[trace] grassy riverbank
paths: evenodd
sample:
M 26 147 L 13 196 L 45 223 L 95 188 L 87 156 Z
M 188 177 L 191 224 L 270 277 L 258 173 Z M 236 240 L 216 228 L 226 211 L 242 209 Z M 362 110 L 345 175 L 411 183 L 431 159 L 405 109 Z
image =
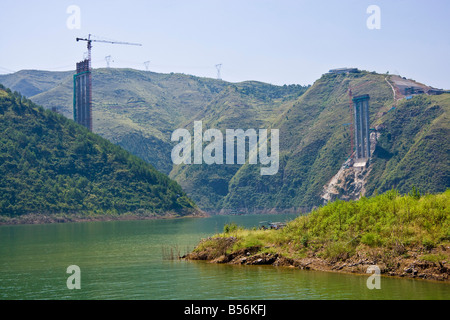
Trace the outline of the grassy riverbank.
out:
M 369 265 L 375 264 L 379 266 L 383 274 L 449 281 L 450 259 L 450 189 L 443 193 L 422 195 L 414 189 L 407 195 L 400 195 L 395 189 L 378 196 L 349 202 L 337 201 L 322 207 L 305 216 L 301 216 L 287 224 L 283 229 L 277 230 L 244 229 L 233 224 L 225 226 L 224 232 L 204 240 L 185 258 L 205 260 L 220 263 L 251 264 L 270 264 L 281 266 L 292 266 L 304 269 L 310 269 L 364 273 Z

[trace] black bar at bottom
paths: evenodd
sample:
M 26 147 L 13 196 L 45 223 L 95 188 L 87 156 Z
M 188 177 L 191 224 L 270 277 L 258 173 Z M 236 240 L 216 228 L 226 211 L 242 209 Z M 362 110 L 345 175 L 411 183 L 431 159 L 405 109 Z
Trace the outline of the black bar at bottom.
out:
M 369 318 L 378 314 L 378 318 L 384 316 L 394 317 L 396 313 L 403 318 L 409 315 L 414 316 L 419 308 L 430 306 L 431 301 L 404 301 L 392 300 L 388 301 L 360 300 L 355 301 L 347 300 L 247 300 L 137 300 L 130 301 L 124 300 L 119 301 L 107 300 L 72 301 L 62 301 L 58 300 L 48 301 L 26 301 L 14 300 L 12 301 L 0 301 L 0 308 L 5 312 L 9 309 L 17 316 L 27 313 L 34 316 L 42 313 L 57 316 L 73 315 L 91 318 L 96 315 L 103 317 L 124 315 L 126 320 L 134 318 L 139 315 L 145 319 L 204 319 L 290 319 L 294 317 L 302 318 L 321 317 L 329 316 L 334 317 L 341 316 L 346 317 L 356 313 L 365 318 Z M 431 306 L 437 308 L 444 307 L 444 304 Z M 447 300 L 440 303 L 448 303 Z

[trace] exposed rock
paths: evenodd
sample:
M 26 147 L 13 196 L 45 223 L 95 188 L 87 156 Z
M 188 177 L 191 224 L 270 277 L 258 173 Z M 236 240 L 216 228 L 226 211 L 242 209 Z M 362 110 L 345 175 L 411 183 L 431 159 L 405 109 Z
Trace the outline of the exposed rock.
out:
M 224 263 L 244 265 L 272 265 L 278 267 L 292 267 L 304 270 L 311 270 L 330 271 L 365 274 L 368 266 L 373 265 L 377 265 L 380 270 L 381 274 L 391 276 L 416 278 L 430 280 L 450 281 L 447 266 L 448 257 L 442 261 L 433 262 L 421 259 L 422 255 L 414 251 L 418 248 L 405 249 L 406 251 L 404 255 L 396 256 L 387 255 L 378 249 L 372 249 L 364 251 L 360 251 L 351 256 L 347 255 L 340 260 L 328 260 L 320 257 L 320 255 L 311 252 L 307 254 L 305 258 L 294 259 L 286 257 L 280 254 L 268 253 L 260 253 L 261 247 L 251 247 L 238 250 L 227 254 L 226 250 L 231 249 L 236 240 L 234 237 L 226 238 L 205 239 L 213 248 L 203 247 L 202 251 L 196 250 L 183 258 L 194 260 L 208 260 L 213 263 Z M 433 254 L 443 254 L 447 257 L 450 250 L 436 248 Z M 217 248 L 221 248 L 222 254 L 217 254 Z

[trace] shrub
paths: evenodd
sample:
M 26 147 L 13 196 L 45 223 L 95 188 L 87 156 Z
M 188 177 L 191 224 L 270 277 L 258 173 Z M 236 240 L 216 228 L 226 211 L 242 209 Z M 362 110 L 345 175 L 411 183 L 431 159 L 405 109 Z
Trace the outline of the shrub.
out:
M 381 244 L 381 240 L 378 234 L 370 233 L 365 233 L 361 238 L 360 242 L 367 245 L 371 247 L 373 247 L 377 246 Z
M 426 250 L 430 250 L 434 248 L 436 246 L 435 242 L 431 239 L 427 237 L 422 240 L 422 244 Z
M 341 260 L 343 261 L 349 258 L 354 252 L 354 246 L 353 248 L 350 244 L 343 242 L 331 242 L 326 248 L 324 254 L 325 258 L 327 258 L 331 260 Z
M 231 232 L 237 231 L 239 228 L 235 222 L 233 222 L 229 224 L 225 224 L 223 230 L 223 232 L 227 234 Z
M 411 190 L 411 191 L 407 194 L 411 197 L 415 199 L 420 199 L 421 195 L 420 191 L 414 186 L 413 186 Z
M 301 240 L 300 240 L 302 245 L 305 247 L 309 246 L 308 245 L 308 237 L 306 234 L 302 236 Z
M 447 257 L 445 255 L 441 254 L 427 254 L 429 255 L 424 255 L 418 258 L 421 260 L 426 261 L 437 263 L 441 261 L 446 260 Z

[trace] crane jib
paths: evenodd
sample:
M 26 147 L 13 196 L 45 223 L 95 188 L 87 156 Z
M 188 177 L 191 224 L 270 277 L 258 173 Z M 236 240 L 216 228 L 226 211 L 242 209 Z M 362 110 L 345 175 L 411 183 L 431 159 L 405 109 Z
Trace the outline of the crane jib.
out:
M 113 44 L 118 44 L 131 45 L 142 46 L 142 44 L 138 43 L 122 42 L 116 41 L 98 40 L 90 39 L 80 38 L 76 38 L 76 41 L 81 41 L 94 42 L 106 43 Z

